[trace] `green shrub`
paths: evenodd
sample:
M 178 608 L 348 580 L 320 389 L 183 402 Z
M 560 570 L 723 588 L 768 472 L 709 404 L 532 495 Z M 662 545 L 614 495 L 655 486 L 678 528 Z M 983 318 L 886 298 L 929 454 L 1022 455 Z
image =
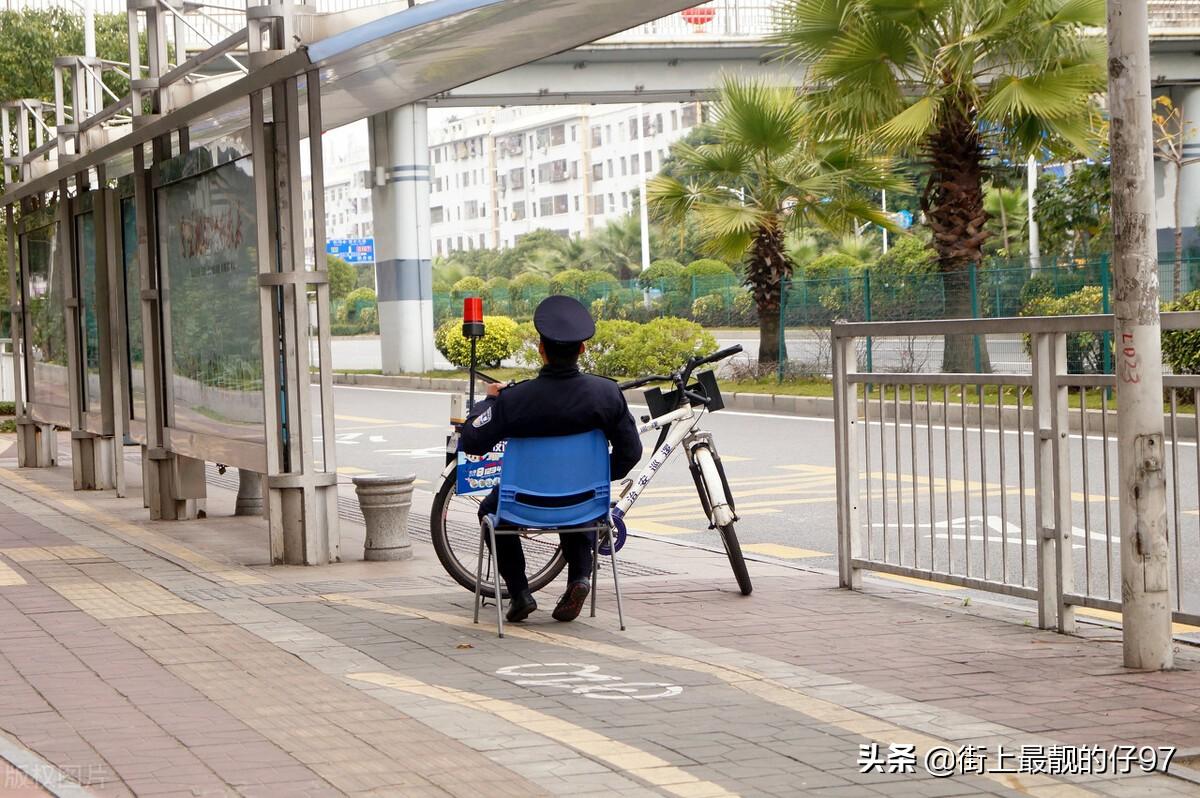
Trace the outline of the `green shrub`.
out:
M 629 353 L 627 344 L 635 335 L 642 326 L 636 322 L 620 320 L 602 320 L 597 322 L 595 336 L 586 343 L 584 352 L 580 359 L 580 367 L 585 372 L 607 376 L 619 376 L 632 374 L 636 368 L 636 364 L 627 361 Z
M 620 285 L 614 276 L 607 272 L 595 270 L 586 271 L 572 268 L 560 272 L 551 277 L 549 285 L 550 293 L 567 295 L 582 300 L 603 296 Z
M 1171 368 L 1173 374 L 1200 374 L 1200 330 L 1180 330 L 1178 331 L 1163 331 L 1162 336 L 1162 347 L 1163 359 Z M 1165 309 L 1171 311 L 1191 311 L 1200 310 L 1200 289 L 1183 295 L 1176 301 L 1166 306 Z
M 531 321 L 520 323 L 517 327 L 515 333 L 515 342 L 512 358 L 519 367 L 533 369 L 541 368 L 542 362 L 538 348 L 540 337 Z
M 638 278 L 639 285 L 645 289 L 671 290 L 671 287 L 678 287 L 682 285 L 681 279 L 685 274 L 685 267 L 676 260 L 666 259 L 661 259 L 652 262 L 647 269 L 641 272 Z
M 680 367 L 689 357 L 697 354 L 708 353 L 716 349 L 716 339 L 698 324 L 684 319 L 669 317 L 662 317 L 643 325 L 626 340 L 627 354 L 621 358 L 621 365 L 627 369 L 626 374 L 633 376 L 654 373 L 669 373 Z
M 752 325 L 757 324 L 758 318 L 757 306 L 753 295 L 747 291 L 741 291 L 734 299 L 732 305 L 733 322 L 739 325 Z
M 860 262 L 851 256 L 838 252 L 828 252 L 811 261 L 803 270 L 803 279 L 810 280 L 829 280 L 843 278 L 846 274 L 858 271 L 863 266 Z
M 604 296 L 593 300 L 590 304 L 590 309 L 593 319 L 628 320 L 646 315 L 644 298 L 641 290 L 616 287 Z
M 485 316 L 485 335 L 477 343 L 477 359 L 480 366 L 492 368 L 499 366 L 502 361 L 511 356 L 520 343 L 518 336 L 518 324 L 506 316 Z M 462 335 L 462 322 L 457 319 L 450 319 L 438 327 L 435 333 L 435 347 L 453 364 L 461 368 L 468 367 L 470 363 L 470 341 Z
M 720 293 L 713 293 L 698 297 L 692 304 L 691 313 L 692 319 L 703 326 L 718 326 L 725 323 L 727 318 L 725 297 Z
M 451 291 L 456 297 L 475 296 L 483 296 L 487 285 L 485 281 L 481 278 L 473 275 L 468 275 L 455 282 L 451 287 Z
M 550 294 L 550 280 L 541 274 L 530 272 L 523 272 L 512 279 L 508 285 L 509 305 L 511 314 L 527 318 L 531 316 L 539 302 Z
M 1021 309 L 1021 316 L 1053 316 L 1098 314 L 1102 312 L 1102 288 L 1095 286 L 1088 286 L 1062 297 L 1048 296 L 1035 297 Z M 1099 373 L 1102 369 L 1102 334 L 1090 332 L 1082 332 L 1067 335 L 1067 364 L 1069 373 Z M 1025 351 L 1030 352 L 1031 344 L 1029 336 L 1024 336 Z
M 1033 300 L 1043 297 L 1052 297 L 1056 294 L 1055 281 L 1051 275 L 1043 273 L 1036 273 L 1025 282 L 1020 292 L 1020 302 L 1022 307 L 1029 305 Z
M 353 290 L 343 300 L 338 313 L 338 320 L 345 323 L 356 324 L 360 321 L 360 315 L 365 308 L 376 308 L 377 304 L 375 290 L 366 287 Z

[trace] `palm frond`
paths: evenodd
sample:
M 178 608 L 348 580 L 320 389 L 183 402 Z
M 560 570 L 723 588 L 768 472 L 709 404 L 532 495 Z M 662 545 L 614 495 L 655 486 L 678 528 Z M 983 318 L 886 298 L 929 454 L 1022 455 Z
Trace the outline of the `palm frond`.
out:
M 942 107 L 942 99 L 938 94 L 932 93 L 919 98 L 897 115 L 888 120 L 878 128 L 878 133 L 882 139 L 890 145 L 903 148 L 916 146 L 936 126 Z
M 722 80 L 721 96 L 715 106 L 716 125 L 724 145 L 737 150 L 748 150 L 776 156 L 788 152 L 794 145 L 804 118 L 802 105 L 794 87 L 770 82 L 757 78 L 743 78 L 727 74 Z
M 1049 20 L 1053 25 L 1064 25 L 1103 28 L 1107 21 L 1107 7 L 1106 0 L 1057 0 L 1051 4 L 1052 8 Z
M 1096 89 L 1097 74 L 1093 65 L 1080 65 L 1052 72 L 1026 76 L 1008 75 L 999 77 L 994 81 L 984 102 L 983 113 L 992 120 L 1002 120 L 1012 116 L 1035 116 L 1047 119 L 1064 119 L 1077 114 Z

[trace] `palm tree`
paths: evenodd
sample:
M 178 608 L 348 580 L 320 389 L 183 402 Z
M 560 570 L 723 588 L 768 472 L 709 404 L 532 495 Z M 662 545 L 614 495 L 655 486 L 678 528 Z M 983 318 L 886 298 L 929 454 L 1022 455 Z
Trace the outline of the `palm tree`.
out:
M 677 144 L 672 148 L 676 177 L 658 175 L 647 183 L 650 209 L 656 217 L 678 227 L 690 216 L 696 219 L 707 253 L 728 261 L 745 260 L 745 281 L 753 294 L 759 316 L 759 364 L 774 364 L 787 355 L 779 331 L 783 287 L 795 266 L 788 252 L 787 235 L 817 226 L 838 233 L 848 232 L 859 219 L 890 226 L 884 214 L 859 188 L 903 189 L 904 182 L 893 176 L 887 159 L 864 155 L 840 141 L 817 137 L 794 87 L 726 76 L 714 109 L 714 143 L 696 145 Z
M 1101 38 L 1088 36 L 1085 29 L 1105 27 L 1106 0 L 788 0 L 780 10 L 777 39 L 786 56 L 807 63 L 813 113 L 834 132 L 867 139 L 924 160 L 930 172 L 920 200 L 946 282 L 948 307 L 954 316 L 968 316 L 970 307 L 966 269 L 980 261 L 988 231 L 983 189 L 991 164 L 1006 158 L 1021 164 L 1031 155 L 1055 156 L 1092 150 L 1100 122 L 1095 96 L 1105 88 L 1105 45 Z M 964 372 L 972 363 L 970 336 L 946 339 L 945 369 Z
M 592 268 L 597 268 L 612 272 L 621 280 L 632 280 L 642 269 L 640 217 L 637 213 L 632 213 L 609 222 L 603 227 L 593 232 L 585 242 L 586 260 Z M 653 240 L 650 251 L 654 251 Z

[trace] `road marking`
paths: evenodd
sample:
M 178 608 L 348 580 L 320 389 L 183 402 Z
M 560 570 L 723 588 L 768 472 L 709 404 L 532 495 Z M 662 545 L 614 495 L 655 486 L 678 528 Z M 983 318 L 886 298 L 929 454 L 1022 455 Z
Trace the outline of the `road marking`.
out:
M 682 798 L 714 798 L 737 795 L 715 783 L 702 780 L 656 756 L 573 723 L 513 702 L 453 688 L 430 684 L 392 673 L 362 672 L 346 674 L 350 679 L 473 709 L 502 719 L 516 726 L 560 743 L 577 751 L 587 757 L 604 763 L 616 771 L 625 773 Z
M 1122 623 L 1122 613 L 1113 611 L 1083 607 L 1076 607 L 1076 612 L 1081 615 Z M 1200 626 L 1172 622 L 1172 627 L 1173 633 L 1178 634 L 1200 633 Z
M 3 561 L 0 561 L 0 587 L 4 587 L 19 586 L 27 584 L 26 580 L 14 569 Z
M 753 458 L 745 456 L 731 455 L 721 455 L 720 458 L 724 463 L 737 462 L 744 462 L 751 461 Z
M 956 591 L 964 589 L 958 586 L 944 583 L 896 574 L 884 573 L 873 573 L 872 576 L 913 585 L 947 591 Z
M 337 474 L 348 475 L 361 475 L 374 474 L 376 472 L 354 466 L 341 466 L 337 468 Z
M 653 520 L 643 519 L 640 513 L 635 517 L 626 517 L 627 526 L 635 531 L 643 532 L 651 534 L 668 535 L 690 534 L 700 531 L 666 524 Z
M 391 425 L 397 422 L 393 419 L 384 419 L 369 417 L 363 417 L 351 415 L 335 414 L 335 420 L 340 421 L 347 421 L 371 424 L 376 425 Z
M 887 745 L 912 745 L 920 752 L 936 747 L 954 746 L 951 741 L 943 740 L 812 695 L 747 668 L 736 666 L 726 666 L 678 655 L 643 651 L 629 647 L 511 624 L 505 629 L 508 636 L 587 652 L 619 661 L 634 661 L 709 675 L 736 689 L 821 722 Z M 326 594 L 319 597 L 325 601 L 461 628 L 474 629 L 480 628 L 466 616 L 401 606 L 340 594 Z M 1016 774 L 989 772 L 980 775 L 1007 788 L 1030 795 L 1069 798 L 1096 795 L 1086 789 L 1038 774 Z M 533 712 L 520 707 L 521 712 Z
M 832 554 L 818 551 L 778 544 L 768 543 L 752 543 L 750 544 L 742 544 L 741 548 L 746 551 L 783 559 L 797 559 L 832 556 Z

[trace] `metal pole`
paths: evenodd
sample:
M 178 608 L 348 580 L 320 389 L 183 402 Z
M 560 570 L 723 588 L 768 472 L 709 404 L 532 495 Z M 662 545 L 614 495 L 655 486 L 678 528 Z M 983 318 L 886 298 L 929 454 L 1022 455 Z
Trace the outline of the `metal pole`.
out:
M 888 231 L 886 227 L 882 227 L 882 250 L 883 254 L 887 254 L 889 246 Z M 887 198 L 886 189 L 881 189 L 881 210 L 885 215 L 887 211 Z
M 650 236 L 648 214 L 647 182 L 646 177 L 648 169 L 648 164 L 639 159 L 640 171 L 640 199 L 639 203 L 642 271 L 648 270 L 650 264 Z M 639 138 L 639 148 L 644 135 L 643 105 L 639 103 L 637 107 L 638 123 L 641 134 Z
M 1030 261 L 1031 271 L 1036 272 L 1041 269 L 1039 230 L 1035 216 L 1036 210 L 1035 192 L 1037 187 L 1038 177 L 1038 165 L 1034 157 L 1030 156 L 1027 163 L 1027 192 L 1028 230 Z
M 1150 65 L 1147 4 L 1142 0 L 1108 0 L 1110 142 L 1112 151 L 1114 310 L 1117 352 L 1118 456 L 1124 666 L 1139 669 L 1168 669 L 1173 663 L 1165 462 L 1163 448 L 1164 428 L 1158 273 L 1156 266 L 1156 231 L 1150 87 Z

